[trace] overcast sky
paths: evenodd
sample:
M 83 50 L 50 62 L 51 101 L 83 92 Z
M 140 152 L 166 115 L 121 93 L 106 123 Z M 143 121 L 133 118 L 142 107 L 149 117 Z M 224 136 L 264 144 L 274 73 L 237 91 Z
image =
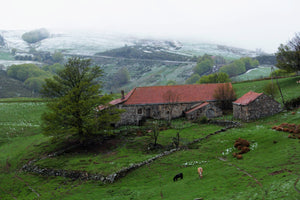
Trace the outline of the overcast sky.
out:
M 295 32 L 300 32 L 300 0 L 1 0 L 0 23 L 0 30 L 31 29 L 35 29 L 43 27 L 52 30 L 82 30 L 114 32 L 122 32 L 132 34 L 141 34 L 149 36 L 169 38 L 172 39 L 194 39 L 200 41 L 212 42 L 230 45 L 254 50 L 259 47 L 264 51 L 271 53 L 276 52 L 280 43 L 285 43 L 294 36 Z

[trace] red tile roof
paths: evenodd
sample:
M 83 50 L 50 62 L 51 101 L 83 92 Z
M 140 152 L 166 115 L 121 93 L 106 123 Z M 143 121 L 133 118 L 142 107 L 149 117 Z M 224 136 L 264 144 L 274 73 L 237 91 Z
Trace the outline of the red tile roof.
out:
M 111 105 L 116 105 L 124 102 L 128 100 L 128 99 L 132 94 L 135 90 L 135 87 L 134 89 L 130 91 L 130 92 L 125 95 L 124 99 L 116 99 L 110 102 Z
M 259 97 L 259 96 L 263 94 L 264 93 L 257 93 L 255 92 L 251 91 L 247 93 L 235 101 L 233 103 L 241 105 L 247 105 Z
M 134 91 L 136 89 L 134 89 L 132 90 L 124 96 L 124 99 L 120 98 L 122 99 L 116 99 L 109 102 L 109 104 L 114 105 L 115 105 L 125 102 L 131 95 Z M 97 108 L 100 110 L 102 110 L 107 108 L 109 106 L 103 105 L 102 105 Z
M 204 103 L 203 103 L 195 107 L 190 110 L 185 112 L 187 114 L 199 109 L 206 106 L 207 105 L 208 105 L 210 104 L 206 102 Z
M 213 96 L 215 90 L 218 86 L 224 83 L 217 83 L 215 84 L 204 84 L 186 85 L 164 86 L 137 87 L 129 92 L 125 97 L 125 99 L 116 99 L 110 103 L 114 105 L 124 102 L 125 105 L 157 104 L 161 104 L 173 102 L 180 103 L 187 103 L 196 102 L 216 100 Z M 231 82 L 230 85 L 231 87 Z

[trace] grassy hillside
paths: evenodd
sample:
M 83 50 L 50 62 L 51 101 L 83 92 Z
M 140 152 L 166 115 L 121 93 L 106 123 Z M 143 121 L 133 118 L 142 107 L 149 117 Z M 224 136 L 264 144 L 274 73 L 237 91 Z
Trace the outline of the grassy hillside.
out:
M 243 74 L 236 76 L 231 78 L 231 80 L 237 82 L 251 80 L 258 79 L 262 78 L 269 77 L 271 72 L 271 67 L 268 65 L 263 65 L 256 68 L 252 69 Z
M 284 99 L 286 101 L 300 96 L 300 85 L 296 83 L 300 78 L 298 75 L 297 77 L 293 77 L 287 78 L 278 79 L 278 82 L 281 88 Z M 272 80 L 259 80 L 261 81 L 252 81 L 238 82 L 233 84 L 233 86 L 236 91 L 237 95 L 238 98 L 242 96 L 251 90 L 255 92 L 261 93 L 262 92 L 265 85 L 271 82 L 272 82 Z M 279 94 L 276 98 L 277 101 L 282 102 L 281 97 Z M 274 85 L 275 84 L 277 83 L 276 80 L 273 80 Z
M 126 46 L 103 52 L 95 54 L 98 55 L 113 57 L 117 58 L 119 57 L 131 59 L 142 59 L 159 60 L 180 61 L 189 61 L 191 58 L 191 56 L 185 56 L 178 53 L 172 53 L 167 51 L 169 50 L 160 47 L 150 46 L 139 45 L 136 45 L 132 46 Z
M 21 167 L 29 161 L 46 155 L 59 149 L 68 144 L 52 141 L 50 137 L 46 137 L 41 134 L 41 123 L 40 116 L 46 109 L 44 102 L 15 102 L 9 101 L 0 102 L 0 181 L 0 199 L 155 199 L 192 199 L 201 197 L 208 199 L 300 199 L 300 180 L 300 153 L 299 139 L 288 139 L 288 133 L 275 131 L 270 128 L 283 122 L 300 124 L 300 110 L 288 111 L 250 123 L 245 123 L 242 127 L 231 129 L 210 137 L 183 150 L 161 158 L 151 163 L 131 172 L 123 178 L 112 184 L 104 184 L 99 181 L 83 181 L 60 177 L 47 177 L 20 171 Z M 160 151 L 148 151 L 147 146 L 152 140 L 148 134 L 136 131 L 126 135 L 126 129 L 121 129 L 117 137 L 113 138 L 100 146 L 91 148 L 88 152 L 78 149 L 57 157 L 45 159 L 35 164 L 46 167 L 70 169 L 107 174 L 136 162 L 155 156 Z M 197 138 L 203 137 L 221 128 L 214 125 L 186 123 L 180 133 L 182 145 Z M 240 137 L 246 139 L 250 142 L 251 151 L 245 154 L 243 160 L 238 160 L 231 155 L 237 151 L 232 144 Z M 166 147 L 168 146 L 176 134 L 176 130 L 171 129 L 161 131 L 158 142 Z M 233 86 L 240 89 L 239 95 L 248 89 L 258 90 L 261 83 L 251 82 Z M 281 83 L 285 89 L 293 87 L 291 79 L 287 79 Z M 204 178 L 199 180 L 196 170 L 200 165 L 204 170 Z M 184 179 L 173 182 L 173 176 L 181 171 L 184 175 Z M 176 120 L 173 125 L 182 125 L 183 120 Z

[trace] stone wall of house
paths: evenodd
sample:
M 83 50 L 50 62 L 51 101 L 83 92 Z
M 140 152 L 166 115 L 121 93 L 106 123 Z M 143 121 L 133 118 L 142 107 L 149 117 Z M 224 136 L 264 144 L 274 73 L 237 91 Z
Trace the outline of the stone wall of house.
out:
M 282 110 L 281 105 L 281 104 L 270 97 L 264 94 L 260 96 L 255 100 L 247 105 L 241 105 L 233 104 L 233 115 L 235 119 L 240 119 L 244 121 L 248 121 L 257 119 L 268 116 L 273 115 L 281 111 Z
M 147 118 L 158 119 L 166 119 L 166 121 L 169 117 L 170 111 L 171 113 L 171 118 L 177 118 L 183 116 L 185 111 L 190 110 L 194 104 L 195 106 L 195 103 L 178 103 L 173 105 L 165 104 L 159 104 L 137 105 L 123 105 L 121 104 L 117 106 L 121 109 L 125 109 L 127 111 L 123 113 L 122 112 L 120 122 L 116 125 L 139 125 L 142 120 Z
M 201 117 L 213 118 L 217 117 L 222 116 L 222 110 L 214 105 L 213 104 L 209 104 L 205 106 L 190 113 L 188 113 L 186 114 L 186 118 L 189 120 L 195 120 Z

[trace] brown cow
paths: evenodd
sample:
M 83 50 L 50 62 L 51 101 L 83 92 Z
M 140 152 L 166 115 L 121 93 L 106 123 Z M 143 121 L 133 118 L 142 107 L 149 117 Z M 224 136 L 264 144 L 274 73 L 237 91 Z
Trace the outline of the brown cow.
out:
M 203 175 L 203 169 L 204 168 L 200 167 L 198 169 L 199 178 L 202 178 L 203 177 L 202 173 Z

